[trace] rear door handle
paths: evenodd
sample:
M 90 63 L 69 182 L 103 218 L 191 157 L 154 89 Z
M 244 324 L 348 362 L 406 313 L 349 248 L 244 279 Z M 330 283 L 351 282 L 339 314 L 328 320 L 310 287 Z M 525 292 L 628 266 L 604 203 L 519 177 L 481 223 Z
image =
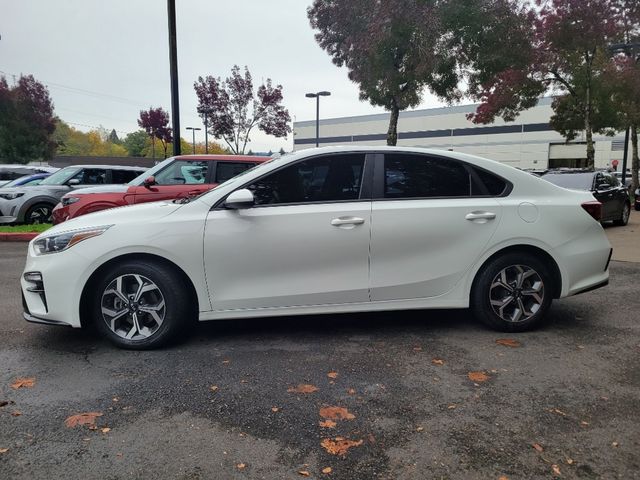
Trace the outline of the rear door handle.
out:
M 491 220 L 496 218 L 496 214 L 491 212 L 481 212 L 475 211 L 477 212 L 473 212 L 466 214 L 465 219 L 470 221 L 479 220 Z
M 348 217 L 341 217 L 332 219 L 331 225 L 340 227 L 346 225 L 358 225 L 363 224 L 365 220 L 363 218 L 350 216 Z

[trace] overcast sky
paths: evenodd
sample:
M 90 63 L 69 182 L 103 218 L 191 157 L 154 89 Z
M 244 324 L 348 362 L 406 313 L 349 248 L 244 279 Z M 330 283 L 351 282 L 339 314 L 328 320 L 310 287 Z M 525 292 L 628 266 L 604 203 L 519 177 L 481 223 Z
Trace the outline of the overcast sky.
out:
M 88 130 L 101 125 L 108 129 L 115 128 L 120 136 L 137 129 L 137 120 L 140 109 L 157 106 L 170 110 L 167 20 L 166 0 L 0 0 L 0 71 L 11 84 L 13 75 L 32 74 L 49 87 L 57 115 L 77 128 Z M 268 77 L 284 87 L 284 103 L 295 121 L 315 119 L 315 101 L 304 97 L 305 92 L 328 90 L 333 93 L 331 97 L 321 99 L 321 117 L 326 118 L 383 112 L 381 108 L 359 101 L 357 86 L 348 80 L 346 70 L 335 67 L 326 53 L 316 43 L 305 12 L 312 0 L 177 0 L 177 32 L 182 136 L 191 139 L 183 129 L 188 126 L 203 127 L 195 111 L 197 103 L 192 84 L 199 75 L 228 76 L 233 65 L 248 66 L 253 76 L 255 87 Z M 256 130 L 252 135 L 251 150 L 258 151 L 292 150 L 292 136 L 285 140 L 267 136 Z M 437 100 L 427 94 L 422 107 L 438 106 Z M 197 142 L 204 138 L 201 130 Z

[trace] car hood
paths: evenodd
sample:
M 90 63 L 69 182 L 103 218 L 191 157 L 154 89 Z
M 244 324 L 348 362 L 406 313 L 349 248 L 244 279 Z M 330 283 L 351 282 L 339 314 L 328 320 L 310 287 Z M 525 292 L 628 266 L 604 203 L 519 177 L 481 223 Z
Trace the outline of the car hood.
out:
M 127 191 L 130 187 L 129 185 L 120 185 L 115 184 L 111 185 L 108 185 L 92 187 L 88 187 L 74 190 L 69 193 L 78 194 L 88 194 L 111 193 L 123 193 Z
M 133 224 L 141 226 L 166 216 L 174 212 L 184 205 L 167 201 L 161 202 L 154 202 L 105 210 L 88 214 L 66 221 L 47 230 L 40 236 L 45 236 L 73 230 L 110 225 L 122 225 Z
M 17 187 L 10 187 L 4 188 L 0 187 L 0 193 L 24 193 L 25 191 L 25 187 L 19 187 L 21 186 Z

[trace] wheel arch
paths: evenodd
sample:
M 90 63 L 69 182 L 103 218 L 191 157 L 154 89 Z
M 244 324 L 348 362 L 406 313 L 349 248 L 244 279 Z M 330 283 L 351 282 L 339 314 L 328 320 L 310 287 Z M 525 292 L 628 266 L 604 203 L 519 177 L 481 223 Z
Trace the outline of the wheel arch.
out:
M 192 304 L 195 306 L 193 314 L 197 317 L 199 310 L 199 304 L 197 292 L 192 281 L 182 268 L 173 262 L 161 256 L 148 253 L 127 253 L 111 258 L 96 268 L 85 283 L 80 297 L 79 308 L 80 323 L 83 328 L 90 324 L 89 316 L 91 307 L 91 297 L 90 293 L 94 292 L 94 287 L 101 274 L 113 266 L 124 261 L 133 260 L 139 260 L 151 263 L 159 263 L 173 270 L 181 279 L 187 287 Z
M 17 216 L 19 222 L 24 222 L 27 211 L 33 206 L 41 203 L 51 205 L 52 209 L 59 203 L 59 200 L 49 196 L 40 195 L 27 199 L 20 207 Z
M 479 267 L 475 270 L 471 287 L 469 291 L 469 299 L 472 296 L 478 277 L 483 270 L 490 262 L 499 257 L 506 254 L 517 253 L 530 254 L 537 257 L 542 260 L 549 269 L 552 279 L 554 287 L 552 299 L 560 298 L 562 291 L 562 276 L 559 265 L 553 257 L 548 252 L 541 248 L 530 244 L 517 244 L 505 247 L 495 252 L 483 261 Z

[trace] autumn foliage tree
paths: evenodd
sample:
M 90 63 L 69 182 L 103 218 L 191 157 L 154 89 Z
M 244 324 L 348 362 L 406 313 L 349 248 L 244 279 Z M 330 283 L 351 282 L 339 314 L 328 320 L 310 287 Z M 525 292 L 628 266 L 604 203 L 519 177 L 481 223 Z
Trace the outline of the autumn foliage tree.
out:
M 46 87 L 32 76 L 28 75 L 20 77 L 15 87 L 9 87 L 4 77 L 0 77 L 0 158 L 9 162 L 26 163 L 35 160 L 46 160 L 51 158 L 55 152 L 56 144 L 52 138 L 55 128 L 53 105 Z
M 140 111 L 140 115 L 138 120 L 138 124 L 147 134 L 151 139 L 152 144 L 153 158 L 155 158 L 155 141 L 156 139 L 160 141 L 163 147 L 165 159 L 167 156 L 167 151 L 169 144 L 173 141 L 172 129 L 169 125 L 169 114 L 160 107 L 156 108 L 150 107 L 149 110 L 144 110 Z
M 283 97 L 281 85 L 272 86 L 271 78 L 259 86 L 255 95 L 252 78 L 249 70 L 245 67 L 244 76 L 241 72 L 237 65 L 232 68 L 231 76 L 224 80 L 211 76 L 201 77 L 193 84 L 198 100 L 198 112 L 208 126 L 209 133 L 217 139 L 223 140 L 234 154 L 243 154 L 250 140 L 251 131 L 256 127 L 265 133 L 280 138 L 285 137 L 291 132 L 289 112 L 282 106 Z

